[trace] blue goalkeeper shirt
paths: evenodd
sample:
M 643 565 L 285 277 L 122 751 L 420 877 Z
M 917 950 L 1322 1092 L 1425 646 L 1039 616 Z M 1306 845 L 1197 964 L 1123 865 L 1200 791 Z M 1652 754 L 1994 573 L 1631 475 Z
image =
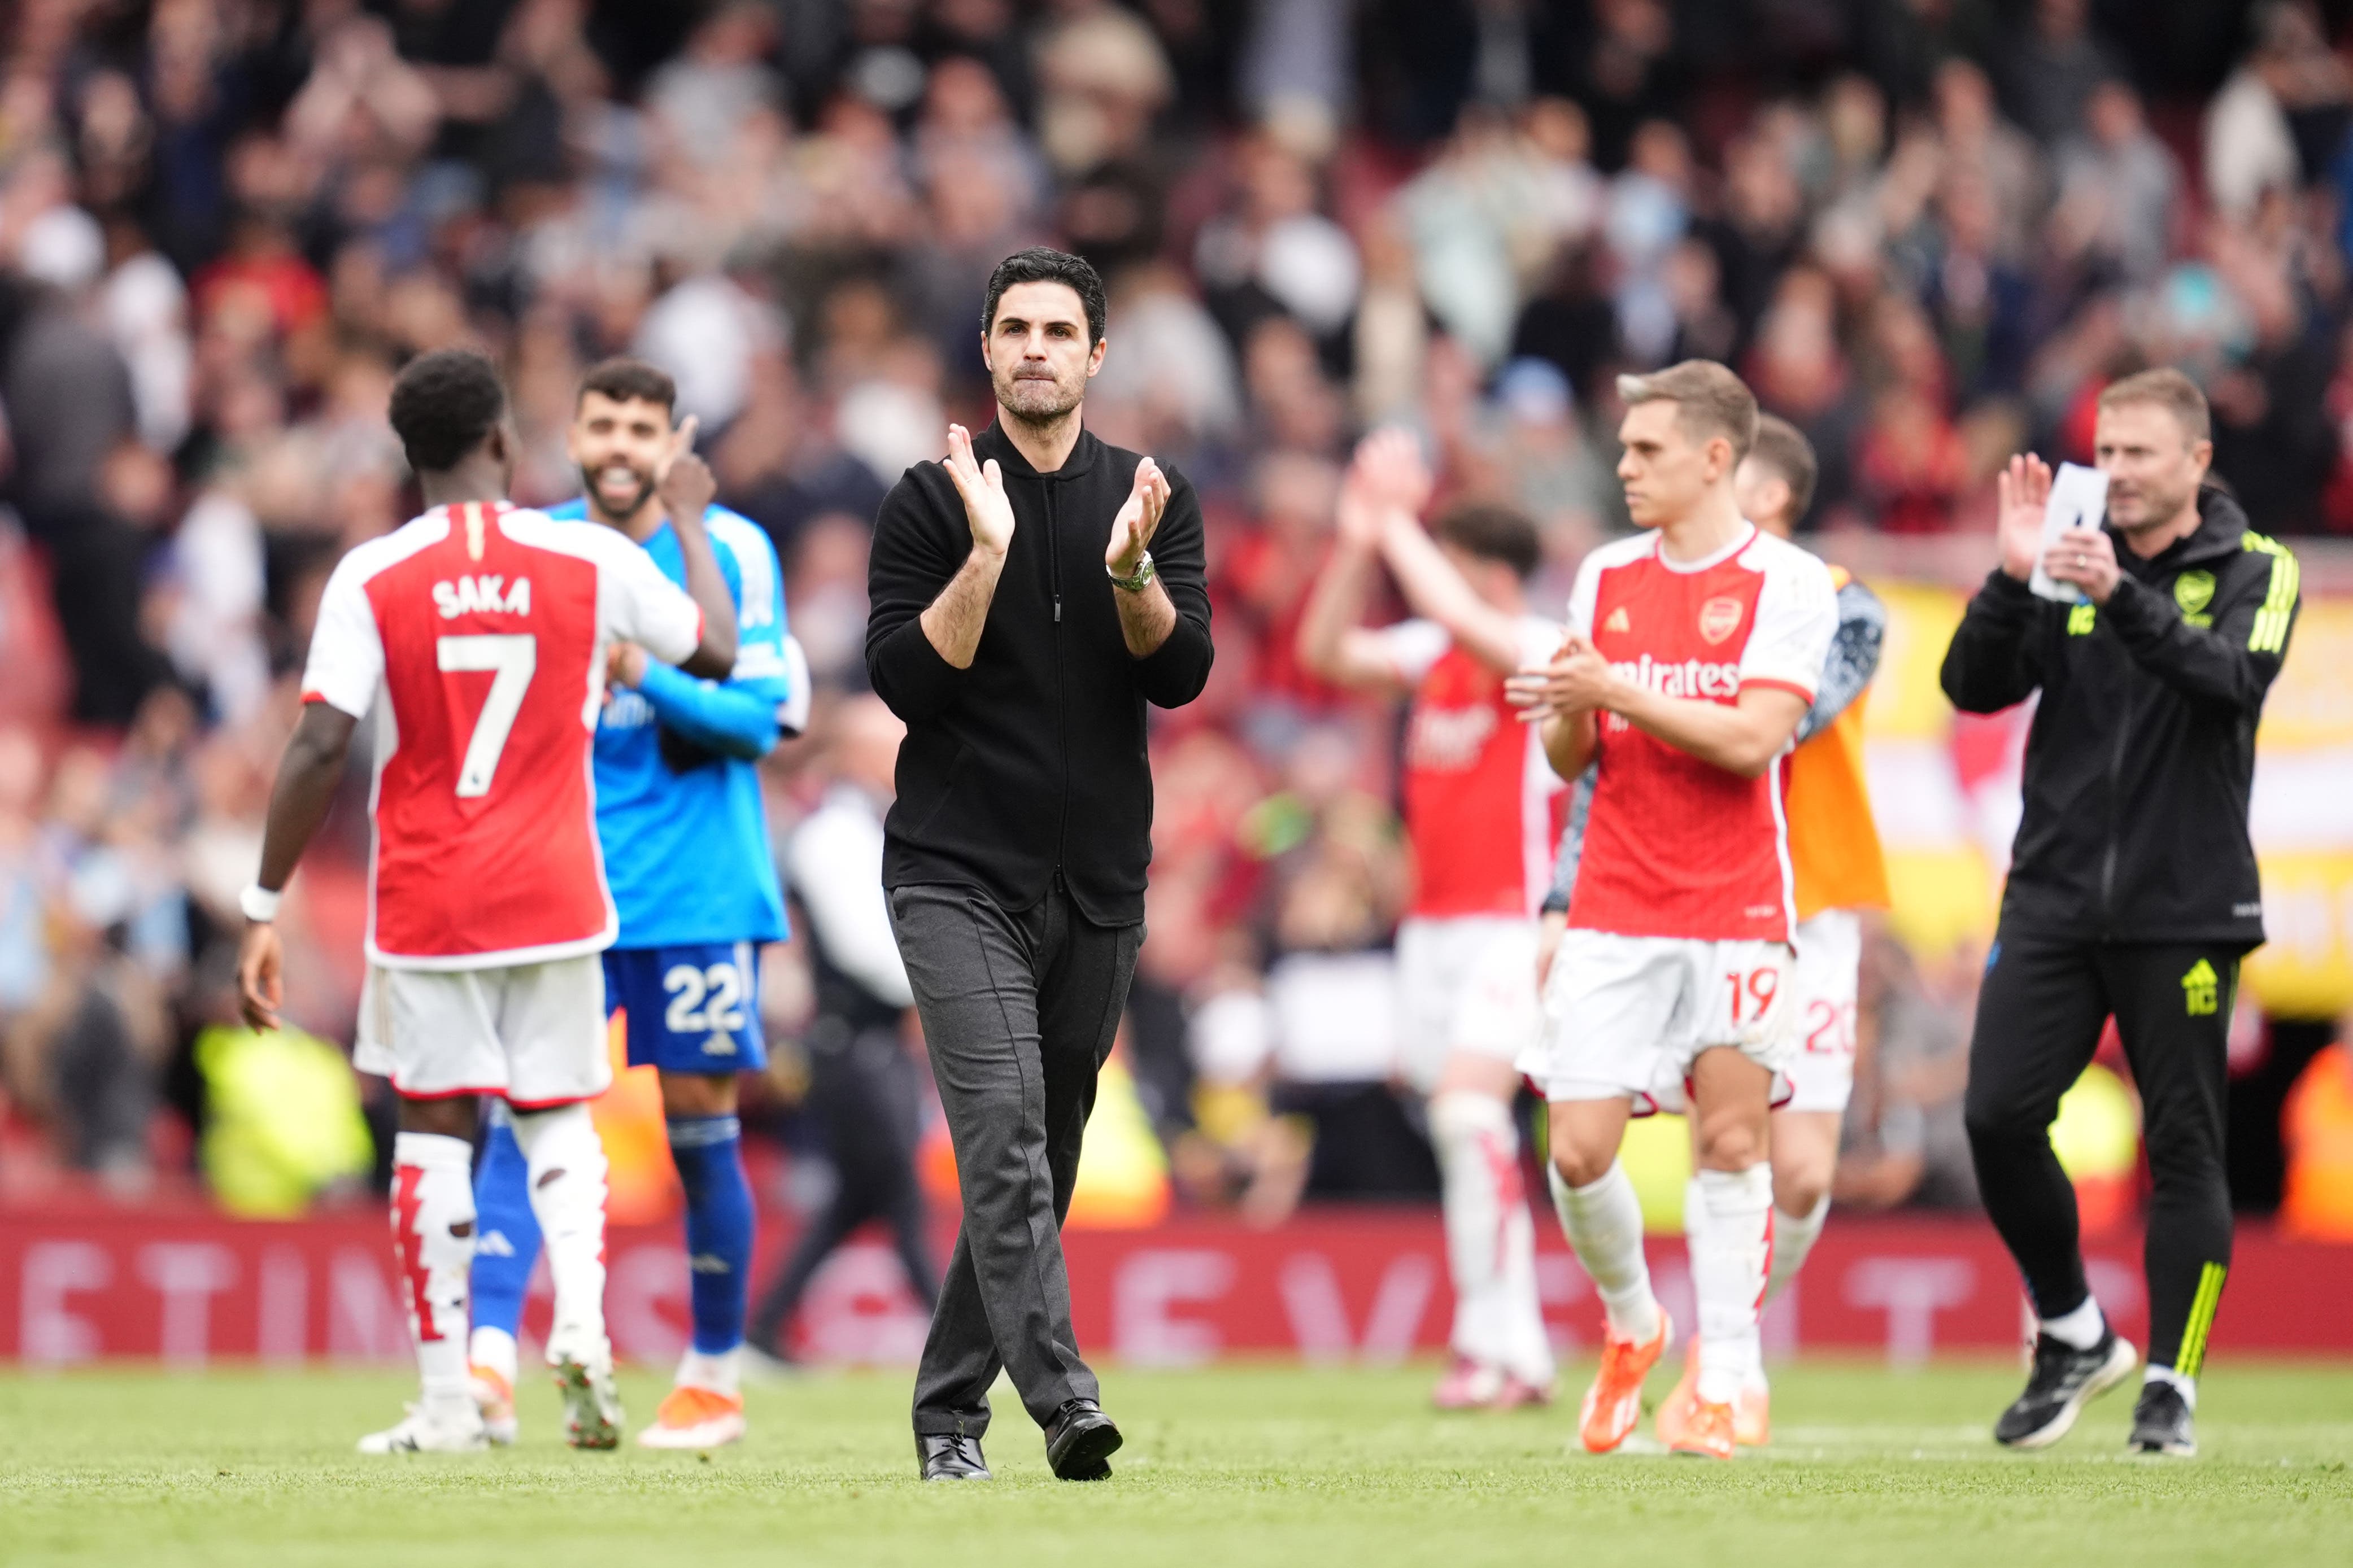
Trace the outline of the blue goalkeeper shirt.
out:
M 782 941 L 789 933 L 756 765 L 779 738 L 778 709 L 790 697 L 781 568 L 766 532 L 741 515 L 713 504 L 704 521 L 718 565 L 738 609 L 739 648 L 733 673 L 725 682 L 701 679 L 651 660 L 640 689 L 614 688 L 600 718 L 593 744 L 598 827 L 607 876 L 619 915 L 618 948 L 641 949 L 700 943 Z M 684 585 L 684 563 L 676 533 L 667 521 L 642 545 L 667 577 Z M 546 510 L 547 516 L 590 525 L 584 498 Z

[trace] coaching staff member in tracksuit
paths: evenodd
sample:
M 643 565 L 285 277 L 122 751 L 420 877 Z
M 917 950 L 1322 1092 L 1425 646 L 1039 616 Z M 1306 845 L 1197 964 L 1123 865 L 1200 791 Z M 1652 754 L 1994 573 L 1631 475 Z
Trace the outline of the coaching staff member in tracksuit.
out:
M 2045 555 L 2039 536 L 2052 475 L 2039 458 L 2014 458 L 2000 481 L 2001 563 L 1972 600 L 1942 666 L 1942 689 L 1961 710 L 1990 714 L 2042 690 L 2024 759 L 2023 811 L 1973 1035 L 1965 1114 L 1984 1204 L 2023 1274 L 2041 1323 L 2029 1384 L 1994 1429 L 2002 1444 L 2037 1448 L 2063 1436 L 2085 1401 L 2130 1375 L 2135 1351 L 2110 1330 L 2086 1285 L 2073 1193 L 2047 1137 L 2060 1099 L 2089 1061 L 2113 1014 L 2141 1097 L 2153 1191 L 2145 1248 L 2151 1345 L 2130 1443 L 2144 1453 L 2192 1454 L 2195 1379 L 2231 1258 L 2232 1213 L 2224 1167 L 2225 1045 L 2241 956 L 2263 941 L 2261 890 L 2247 824 L 2257 721 L 2297 616 L 2297 563 L 2282 546 L 2253 531 L 2236 501 L 2204 483 L 2212 453 L 2206 400 L 2181 373 L 2157 369 L 2114 383 L 2099 399 L 2094 447 L 2111 482 L 2104 527 L 2071 531 Z M 2033 596 L 2026 583 L 2039 553 L 2049 574 L 2086 595 L 2073 606 Z
M 1099 1479 L 1121 1440 L 1074 1340 L 1059 1226 L 1070 1203 L 1098 1070 L 1112 1047 L 1141 944 L 1152 811 L 1145 706 L 1179 707 L 1202 691 L 1212 662 L 1201 510 L 1185 479 L 1082 428 L 1082 397 L 1105 354 L 1103 285 L 1083 259 L 1039 247 L 1011 255 L 991 275 L 981 324 L 998 418 L 976 438 L 951 426 L 947 460 L 912 467 L 883 502 L 871 555 L 866 659 L 873 688 L 907 725 L 886 832 L 883 879 L 955 1152 L 963 1221 L 917 1374 L 913 1423 L 926 1479 L 986 1479 L 979 1440 L 990 1419 L 987 1391 L 1001 1365 L 1045 1434 L 1049 1464 L 1064 1479 Z

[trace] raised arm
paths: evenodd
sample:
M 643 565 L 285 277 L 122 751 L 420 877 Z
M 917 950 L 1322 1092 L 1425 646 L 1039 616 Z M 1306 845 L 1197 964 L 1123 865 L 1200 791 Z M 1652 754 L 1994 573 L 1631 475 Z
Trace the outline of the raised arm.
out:
M 951 427 L 951 458 L 935 473 L 927 464 L 910 468 L 886 498 L 878 514 L 869 563 L 869 616 L 865 648 L 869 678 L 874 689 L 902 720 L 911 723 L 934 717 L 951 706 L 976 653 L 1013 531 L 1009 503 L 998 513 L 995 502 L 1002 500 L 1001 475 L 993 488 L 982 473 L 984 539 L 974 531 L 967 477 L 959 477 L 957 460 L 971 460 L 970 437 L 958 426 Z M 936 479 L 944 472 L 966 514 L 962 527 L 953 521 Z
M 2040 549 L 2042 515 L 2052 483 L 2049 467 L 2031 456 L 2014 457 L 1998 479 L 1997 531 L 2001 562 L 1970 601 L 1940 668 L 1940 685 L 1947 697 L 1960 710 L 1980 714 L 1999 711 L 2026 700 L 2042 683 L 2042 637 L 2044 604 L 2027 586 Z
M 678 666 L 691 676 L 724 679 L 735 664 L 738 642 L 735 607 L 704 528 L 704 513 L 716 491 L 716 481 L 706 463 L 691 450 L 698 420 L 690 415 L 676 430 L 670 457 L 657 480 L 660 498 L 681 547 L 688 592 L 702 612 L 702 634 L 697 647 Z
M 1402 433 L 1377 433 L 1360 443 L 1341 487 L 1335 510 L 1334 549 L 1314 584 L 1296 635 L 1296 650 L 1301 663 L 1324 679 L 1348 688 L 1401 694 L 1407 684 L 1379 634 L 1362 626 L 1384 549 L 1384 534 L 1391 513 L 1419 507 L 1429 490 L 1429 479 Z M 1407 443 L 1406 461 L 1382 443 L 1390 435 Z
M 1148 458 L 1138 468 L 1152 467 L 1154 482 L 1164 491 L 1158 522 L 1143 537 L 1153 545 L 1155 578 L 1140 594 L 1114 585 L 1113 591 L 1139 690 L 1153 705 L 1171 710 L 1194 700 L 1206 687 L 1214 660 L 1207 562 L 1206 527 L 1197 492 L 1176 469 L 1162 470 Z M 1122 563 L 1107 560 L 1107 572 L 1119 573 Z M 1120 528 L 1114 527 L 1114 543 L 1119 542 Z

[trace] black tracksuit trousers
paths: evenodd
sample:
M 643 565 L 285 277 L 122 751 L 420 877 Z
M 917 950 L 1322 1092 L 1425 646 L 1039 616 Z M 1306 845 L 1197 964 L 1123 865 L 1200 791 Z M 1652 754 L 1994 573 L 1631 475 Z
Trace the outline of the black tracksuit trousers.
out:
M 2147 1362 L 2196 1376 L 2230 1259 L 2233 1224 L 2224 1162 L 2227 1035 L 2242 949 L 2236 943 L 2107 943 L 2005 930 L 1998 934 L 1981 989 L 1972 1042 L 1965 1118 L 1983 1202 L 2023 1275 L 2038 1312 L 2048 1319 L 2073 1310 L 2087 1298 L 2074 1194 L 2048 1139 L 2060 1100 L 2092 1059 L 2106 1018 L 2114 1015 L 2143 1105 L 2144 1139 L 2154 1190 L 2147 1218 L 2145 1265 L 2150 1320 Z

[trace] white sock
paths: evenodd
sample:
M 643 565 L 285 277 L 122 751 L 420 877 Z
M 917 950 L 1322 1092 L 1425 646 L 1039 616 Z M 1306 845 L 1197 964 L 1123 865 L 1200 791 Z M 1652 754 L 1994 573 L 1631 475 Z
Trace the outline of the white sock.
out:
M 2078 1308 L 2057 1317 L 2040 1319 L 2040 1331 L 2076 1350 L 2090 1350 L 2098 1344 L 2107 1331 L 2105 1319 L 2094 1297 L 2088 1295 Z
M 1760 1162 L 1740 1172 L 1701 1171 L 1696 1177 L 1704 1217 L 1697 1233 L 1685 1228 L 1699 1314 L 1700 1354 L 1697 1393 L 1702 1402 L 1732 1404 L 1757 1360 L 1757 1313 L 1765 1286 L 1771 1220 L 1771 1177 L 1769 1164 Z
M 1439 1095 L 1430 1105 L 1430 1124 L 1442 1179 L 1442 1210 L 1457 1307 L 1451 1344 L 1458 1353 L 1482 1365 L 1499 1366 L 1537 1387 L 1551 1383 L 1554 1369 L 1535 1283 L 1533 1227 L 1520 1172 L 1518 1136 L 1507 1101 L 1477 1091 L 1451 1091 Z
M 2175 1368 L 2150 1363 L 2145 1369 L 2144 1385 L 2160 1384 L 2170 1385 L 2180 1394 L 2188 1409 L 2194 1414 L 2197 1401 L 2197 1389 L 2195 1380 L 2179 1373 Z
M 1831 1202 L 1826 1193 L 1807 1215 L 1795 1215 L 1775 1205 L 1773 1215 L 1772 1249 L 1765 1298 L 1769 1303 L 1796 1277 L 1823 1228 Z
M 1616 1161 L 1600 1179 L 1584 1187 L 1570 1187 L 1556 1168 L 1549 1171 L 1549 1183 L 1563 1233 L 1602 1299 L 1613 1336 L 1645 1343 L 1658 1332 L 1662 1314 L 1652 1291 L 1642 1246 L 1643 1225 L 1639 1198 L 1621 1164 Z
M 478 1325 L 472 1329 L 468 1358 L 471 1364 L 499 1373 L 512 1388 L 518 1376 L 519 1353 L 516 1340 L 507 1331 L 493 1327 Z
M 554 1320 L 546 1348 L 551 1365 L 570 1353 L 594 1363 L 609 1356 L 603 1302 L 606 1282 L 605 1230 L 607 1163 L 596 1128 L 585 1105 L 513 1115 L 517 1139 L 527 1159 L 532 1205 L 542 1230 L 554 1295 Z
M 426 1408 L 438 1412 L 473 1409 L 467 1378 L 469 1278 L 474 1247 L 476 1213 L 471 1184 L 472 1150 L 466 1139 L 401 1131 L 396 1136 L 392 1223 Z
M 740 1396 L 743 1346 L 739 1345 L 725 1352 L 713 1354 L 697 1352 L 690 1346 L 683 1355 L 675 1379 L 677 1386 L 702 1389 L 733 1398 Z

